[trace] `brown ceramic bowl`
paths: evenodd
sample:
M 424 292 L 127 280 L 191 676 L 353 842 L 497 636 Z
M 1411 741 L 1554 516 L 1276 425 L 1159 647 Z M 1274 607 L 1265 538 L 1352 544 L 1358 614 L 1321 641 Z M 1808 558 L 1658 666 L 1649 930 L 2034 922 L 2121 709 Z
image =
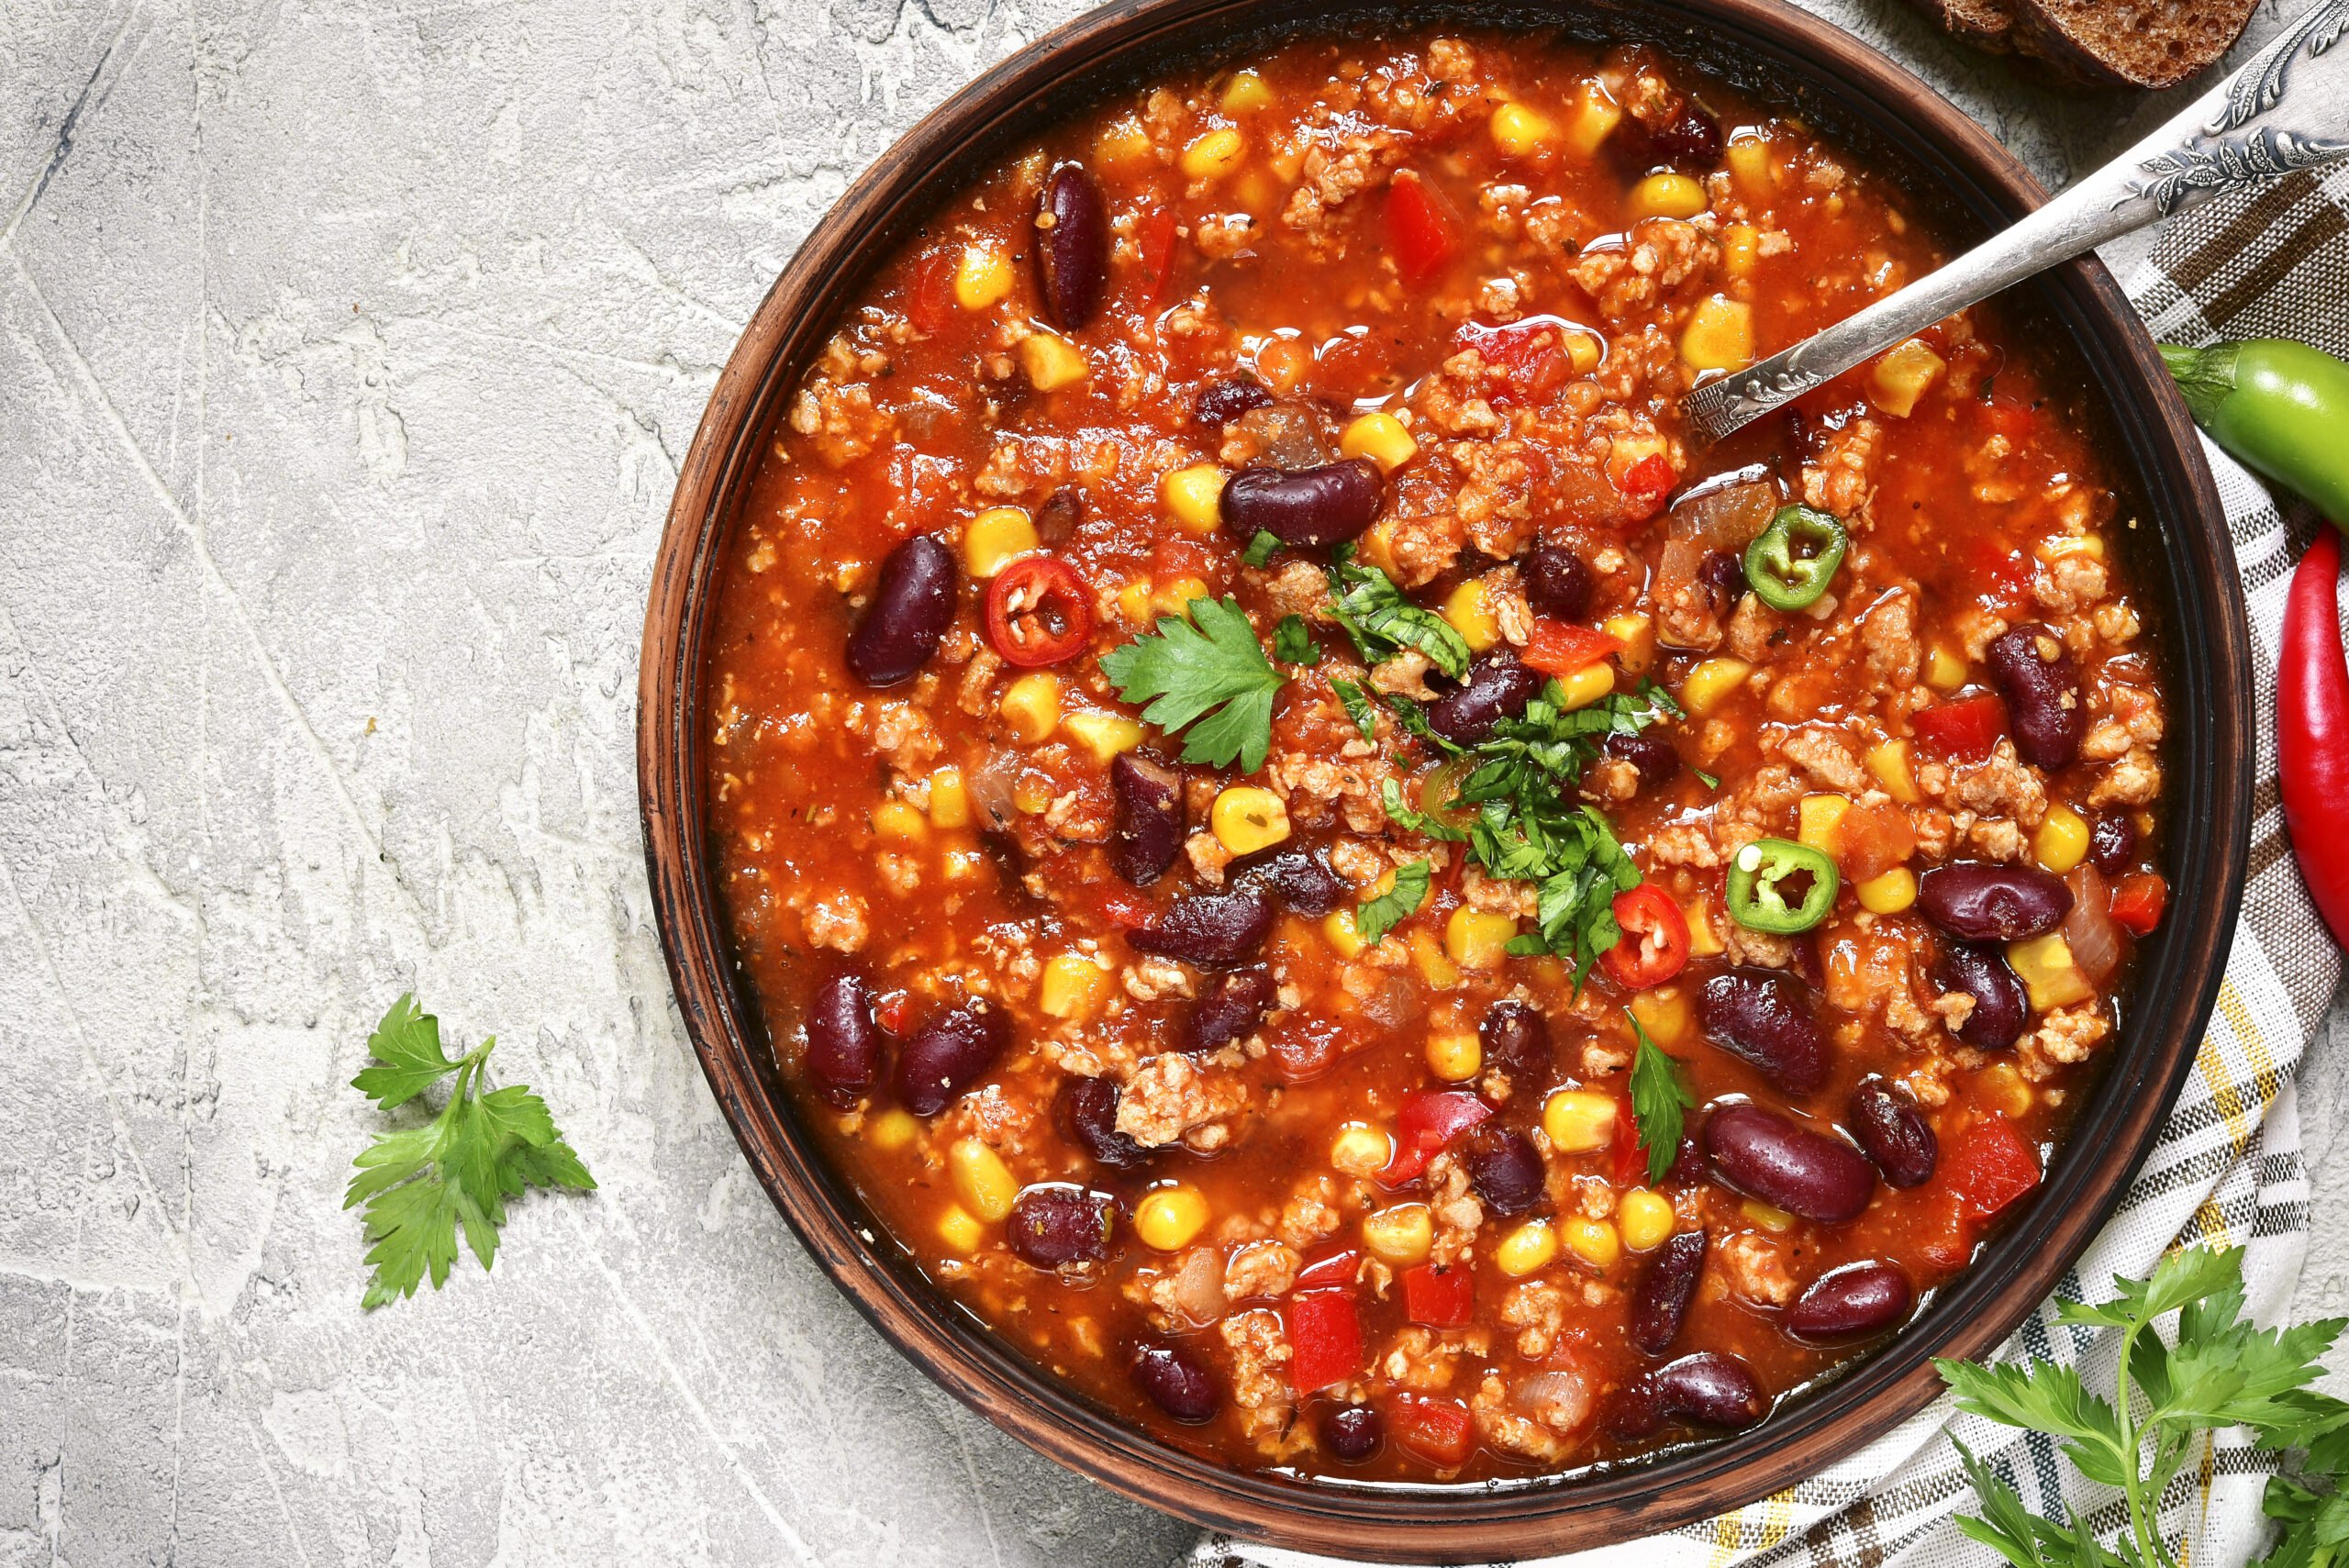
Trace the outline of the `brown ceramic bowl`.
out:
M 1849 36 L 1775 0 L 1564 0 L 1475 11 L 1364 0 L 1121 0 L 1026 48 L 937 109 L 859 178 L 805 243 L 756 314 L 722 373 L 683 472 L 654 570 L 642 657 L 639 733 L 641 806 L 656 910 L 680 1008 L 718 1098 L 766 1190 L 807 1247 L 872 1323 L 952 1393 L 1038 1451 L 1135 1499 L 1249 1538 L 1381 1561 L 1480 1561 L 1593 1547 L 1676 1526 L 1777 1492 L 1889 1429 L 1938 1392 L 1930 1356 L 1981 1357 L 2055 1287 L 2129 1185 L 2189 1063 L 2218 986 L 2244 881 L 2252 769 L 2251 664 L 2243 605 L 2219 505 L 2193 429 L 2143 328 L 2101 265 L 2076 262 L 2032 284 L 2024 302 L 2073 359 L 2146 527 L 2138 561 L 2176 717 L 2168 750 L 2172 915 L 2144 951 L 2124 1038 L 2034 1201 L 1919 1318 L 1887 1345 L 1782 1406 L 1760 1429 L 1601 1471 L 1495 1485 L 1351 1485 L 1237 1473 L 1159 1444 L 1048 1377 L 928 1285 L 796 1126 L 761 1018 L 744 998 L 708 872 L 701 680 L 729 537 L 756 461 L 790 390 L 874 270 L 931 207 L 1036 128 L 1110 92 L 1283 31 L 1435 22 L 1555 27 L 1578 34 L 1643 39 L 1804 116 L 1874 166 L 1894 169 L 1954 242 L 2011 221 L 2043 199 L 2042 188 L 1985 131 L 1913 77 Z

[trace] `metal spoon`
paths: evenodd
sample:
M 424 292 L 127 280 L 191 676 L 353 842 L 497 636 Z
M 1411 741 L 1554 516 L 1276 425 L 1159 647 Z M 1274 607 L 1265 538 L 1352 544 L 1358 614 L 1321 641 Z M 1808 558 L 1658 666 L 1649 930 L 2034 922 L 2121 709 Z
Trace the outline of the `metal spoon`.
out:
M 2349 156 L 2349 48 L 2335 49 L 2349 28 L 2349 0 L 2325 0 L 2298 18 L 2241 71 L 2132 149 L 1976 249 L 1842 321 L 1754 365 L 1702 384 L 1681 400 L 1692 440 L 1700 445 L 1719 439 L 1933 324 L 2041 271 L 2233 187 Z

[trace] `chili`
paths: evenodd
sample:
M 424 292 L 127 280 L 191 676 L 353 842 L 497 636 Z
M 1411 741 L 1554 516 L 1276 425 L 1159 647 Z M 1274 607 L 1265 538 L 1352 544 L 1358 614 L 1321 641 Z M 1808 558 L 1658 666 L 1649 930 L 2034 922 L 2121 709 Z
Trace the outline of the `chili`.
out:
M 1834 861 L 1821 850 L 1789 840 L 1765 838 L 1740 848 L 1731 863 L 1726 881 L 1727 906 L 1731 917 L 1749 929 L 1781 935 L 1799 934 L 1819 925 L 1833 908 L 1841 881 Z M 1798 904 L 1786 903 L 1783 884 L 1801 876 L 1809 879 Z
M 1623 935 L 1600 959 L 1609 974 L 1629 989 L 1646 989 L 1673 980 L 1686 967 L 1690 952 L 1690 931 L 1677 902 L 1653 884 L 1644 884 L 1615 895 L 1610 911 Z
M 1781 507 L 1766 528 L 1748 544 L 1743 559 L 1744 574 L 1755 595 L 1769 608 L 1784 612 L 1805 610 L 1821 598 L 1843 560 L 1848 545 L 1846 530 L 1833 517 L 1798 504 Z
M 2288 339 L 2254 339 L 2196 349 L 2165 343 L 2160 350 L 2196 420 L 2222 448 L 2252 469 L 2307 496 L 2338 528 L 2349 528 L 2349 364 L 2315 348 Z
M 2289 588 L 2280 645 L 2277 733 L 2281 792 L 2286 828 L 2312 899 L 2336 940 L 2349 946 L 2349 835 L 2341 831 L 2343 803 L 2349 801 L 2349 668 L 2338 630 L 2338 580 L 2342 550 L 2340 535 L 2329 530 L 2320 536 L 2298 566 Z M 2348 424 L 2335 437 L 2349 436 Z
M 988 639 L 1006 662 L 1021 667 L 1041 667 L 1062 662 L 1085 650 L 1094 629 L 1089 594 L 1074 568 L 1055 556 L 1030 555 L 1008 564 L 990 583 L 984 606 Z

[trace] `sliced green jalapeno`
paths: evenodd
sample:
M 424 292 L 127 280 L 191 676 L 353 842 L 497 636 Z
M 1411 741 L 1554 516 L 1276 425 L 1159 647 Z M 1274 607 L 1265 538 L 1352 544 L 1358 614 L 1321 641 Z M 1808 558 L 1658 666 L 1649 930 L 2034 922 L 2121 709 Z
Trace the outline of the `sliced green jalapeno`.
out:
M 1831 516 L 1798 504 L 1781 507 L 1767 528 L 1748 545 L 1742 566 L 1750 586 L 1765 606 L 1779 611 L 1799 611 L 1820 600 L 1840 566 L 1849 542 L 1844 528 Z
M 1788 840 L 1765 838 L 1742 847 L 1732 859 L 1727 876 L 1727 906 L 1731 917 L 1749 929 L 1784 935 L 1802 933 L 1820 924 L 1832 909 L 1841 883 L 1833 859 L 1816 848 Z M 1809 884 L 1798 905 L 1789 906 L 1781 884 L 1797 876 L 1807 876 Z

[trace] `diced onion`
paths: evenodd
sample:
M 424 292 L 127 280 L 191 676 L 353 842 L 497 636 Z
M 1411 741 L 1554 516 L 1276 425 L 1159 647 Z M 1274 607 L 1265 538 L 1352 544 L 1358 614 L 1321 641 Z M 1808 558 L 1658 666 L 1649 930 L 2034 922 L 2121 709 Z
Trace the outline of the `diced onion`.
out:
M 1188 1253 L 1173 1277 L 1172 1303 L 1193 1325 L 1205 1326 L 1219 1319 L 1226 1309 L 1225 1260 L 1219 1248 L 1203 1245 Z
M 1575 1372 L 1551 1369 L 1519 1380 L 1511 1393 L 1512 1402 L 1521 1413 L 1561 1433 L 1572 1431 L 1587 1420 L 1593 1407 L 1593 1396 L 1588 1381 Z
M 2082 977 L 2099 988 L 2110 982 L 2128 955 L 2129 944 L 2127 934 L 2110 914 L 2110 895 L 2107 884 L 2092 864 L 2082 863 L 2065 878 L 2073 895 L 2073 904 L 2061 927 L 2061 934 Z

